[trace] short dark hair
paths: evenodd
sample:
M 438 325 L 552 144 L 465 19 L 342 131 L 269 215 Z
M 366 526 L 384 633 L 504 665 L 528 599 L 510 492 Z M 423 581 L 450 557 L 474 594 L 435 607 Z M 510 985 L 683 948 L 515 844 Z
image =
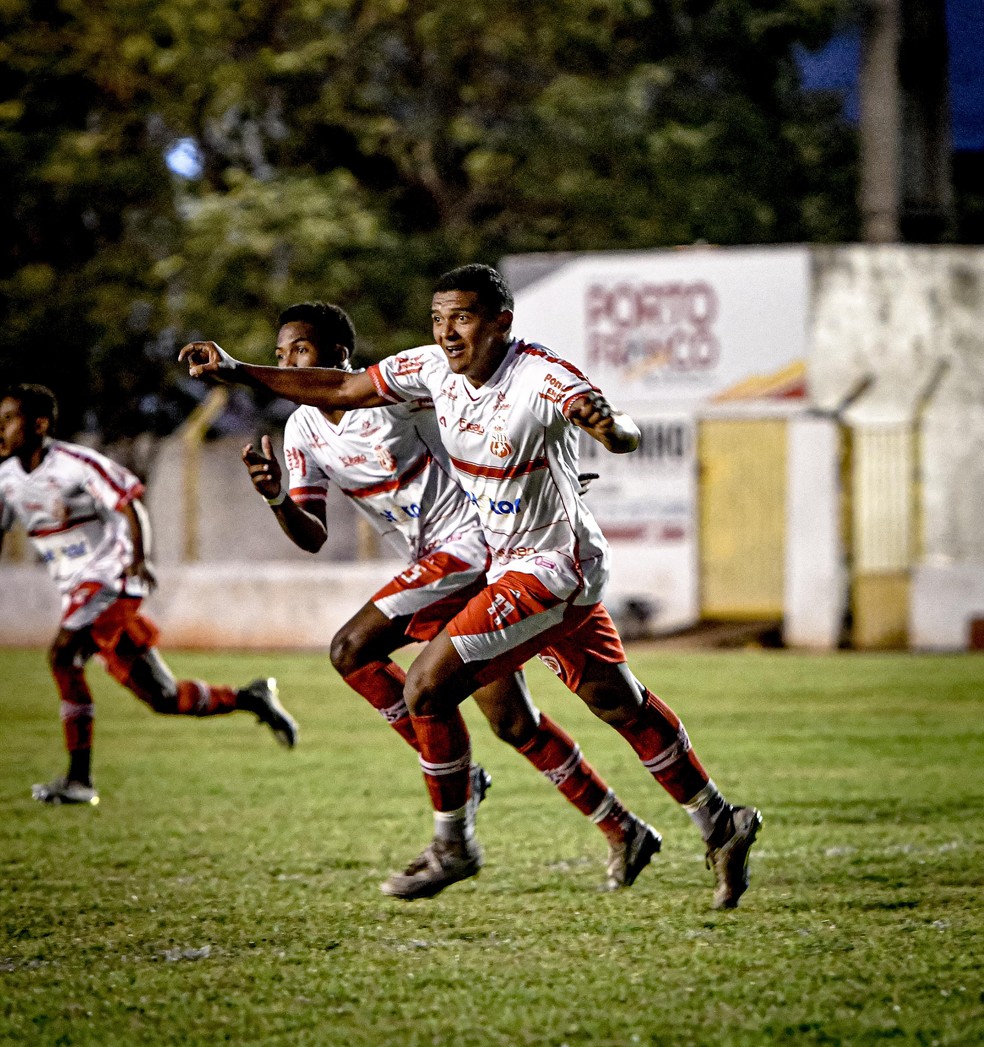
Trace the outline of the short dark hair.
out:
M 2 391 L 0 398 L 11 398 L 18 402 L 25 418 L 31 422 L 46 418 L 49 422 L 49 431 L 53 432 L 56 427 L 58 419 L 58 403 L 54 393 L 44 385 L 29 383 L 11 385 Z
M 319 341 L 324 343 L 325 349 L 339 344 L 345 346 L 351 355 L 355 348 L 355 329 L 350 317 L 340 306 L 318 301 L 297 303 L 288 307 L 281 312 L 277 322 L 279 327 L 291 322 L 301 322 L 310 324 L 316 331 Z
M 453 291 L 473 292 L 477 294 L 480 307 L 489 314 L 495 316 L 506 310 L 512 311 L 514 304 L 513 295 L 501 274 L 492 267 L 478 263 L 473 263 L 450 270 L 439 277 L 434 286 L 433 293 Z

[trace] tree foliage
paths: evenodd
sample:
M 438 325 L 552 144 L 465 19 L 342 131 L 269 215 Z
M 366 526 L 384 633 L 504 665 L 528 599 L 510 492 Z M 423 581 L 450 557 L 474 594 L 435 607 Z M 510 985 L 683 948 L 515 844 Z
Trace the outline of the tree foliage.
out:
M 182 385 L 171 363 L 176 346 L 192 334 L 208 335 L 258 360 L 269 354 L 276 312 L 291 300 L 336 298 L 353 312 L 366 358 L 425 339 L 429 282 L 451 265 L 518 252 L 648 248 L 705 241 L 723 244 L 838 240 L 856 237 L 853 135 L 840 123 L 836 101 L 800 91 L 793 48 L 821 45 L 845 11 L 843 0 L 568 0 L 258 0 L 1 0 L 0 190 L 8 204 L 0 283 L 5 302 L 2 328 L 9 375 L 48 381 L 70 400 L 76 425 L 87 408 L 110 435 L 173 424 Z M 200 150 L 201 169 L 188 179 L 167 170 L 165 155 L 182 138 Z

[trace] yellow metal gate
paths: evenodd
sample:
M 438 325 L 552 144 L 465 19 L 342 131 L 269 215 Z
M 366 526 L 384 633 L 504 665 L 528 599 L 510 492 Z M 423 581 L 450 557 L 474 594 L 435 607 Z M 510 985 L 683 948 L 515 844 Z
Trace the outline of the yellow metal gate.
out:
M 778 619 L 783 615 L 784 564 L 786 525 L 786 479 L 787 435 L 785 419 L 702 419 L 698 425 L 699 501 L 699 565 L 701 612 L 703 618 L 743 620 Z

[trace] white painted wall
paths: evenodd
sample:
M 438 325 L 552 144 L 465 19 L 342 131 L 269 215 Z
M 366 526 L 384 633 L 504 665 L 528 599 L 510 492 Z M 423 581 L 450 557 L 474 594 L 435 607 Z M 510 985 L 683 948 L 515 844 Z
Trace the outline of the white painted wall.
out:
M 787 538 L 785 554 L 785 580 L 783 638 L 788 646 L 822 649 L 837 648 L 848 603 L 848 581 L 839 518 L 839 435 L 837 423 L 829 417 L 801 415 L 789 420 L 787 435 Z

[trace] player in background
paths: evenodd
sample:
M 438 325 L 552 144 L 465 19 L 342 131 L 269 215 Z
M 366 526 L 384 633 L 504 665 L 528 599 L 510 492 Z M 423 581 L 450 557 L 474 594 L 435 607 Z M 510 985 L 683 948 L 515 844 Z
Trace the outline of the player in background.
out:
M 609 575 L 609 546 L 577 489 L 578 428 L 613 453 L 633 452 L 641 438 L 633 420 L 613 406 L 575 367 L 546 348 L 512 337 L 513 296 L 499 273 L 485 265 L 469 265 L 444 274 L 435 285 L 430 309 L 434 344 L 398 353 L 358 375 L 339 370 L 264 368 L 236 361 L 213 342 L 190 343 L 178 355 L 188 361 L 190 374 L 258 385 L 286 398 L 326 410 L 351 409 L 422 399 L 433 400 L 447 451 L 461 483 L 480 512 L 493 559 L 487 585 L 416 658 L 407 675 L 405 698 L 426 759 L 432 765 L 453 768 L 468 749 L 468 736 L 458 705 L 475 689 L 549 647 L 553 666 L 567 686 L 629 743 L 645 767 L 695 823 L 705 843 L 707 863 L 715 875 L 714 908 L 734 908 L 748 886 L 747 859 L 762 820 L 758 809 L 729 804 L 703 767 L 677 714 L 630 672 L 619 635 L 601 602 Z M 383 890 L 404 899 L 432 893 L 477 871 L 477 842 L 461 833 L 451 844 L 436 838 L 403 873 L 389 878 Z M 468 785 L 466 769 L 435 778 L 431 794 L 437 813 L 459 807 Z
M 240 689 L 175 678 L 156 647 L 158 632 L 153 622 L 140 611 L 143 598 L 157 585 L 149 559 L 149 528 L 140 497 L 144 489 L 137 477 L 110 459 L 86 447 L 54 439 L 57 416 L 57 400 L 47 387 L 25 384 L 6 389 L 0 399 L 0 495 L 0 538 L 18 519 L 62 594 L 61 625 L 49 651 L 50 666 L 60 697 L 60 711 L 69 763 L 66 775 L 32 787 L 33 798 L 46 803 L 98 804 L 91 773 L 94 703 L 83 671 L 88 660 L 98 653 L 108 673 L 157 713 L 208 717 L 243 709 L 256 715 L 285 747 L 295 745 L 298 727 L 278 701 L 275 679 L 260 679 Z
M 326 496 L 330 483 L 335 483 L 409 566 L 373 595 L 337 633 L 329 646 L 332 664 L 350 687 L 365 698 L 420 757 L 421 745 L 404 699 L 405 673 L 389 656 L 412 641 L 429 641 L 484 585 L 489 553 L 477 514 L 452 475 L 432 407 L 426 403 L 408 403 L 354 412 L 326 412 L 302 405 L 289 417 L 285 430 L 284 450 L 289 472 L 289 491 L 282 488 L 282 471 L 268 436 L 262 436 L 260 452 L 247 444 L 242 456 L 255 489 L 268 501 L 284 533 L 300 548 L 317 553 L 327 538 Z M 473 698 L 496 735 L 524 755 L 573 805 L 596 824 L 608 841 L 606 890 L 629 887 L 660 847 L 660 836 L 627 809 L 584 758 L 575 742 L 562 728 L 533 705 L 521 671 L 477 689 Z M 279 317 L 276 356 L 280 368 L 333 366 L 348 371 L 356 337 L 350 318 L 339 306 L 323 303 L 300 303 L 287 308 Z M 489 778 L 477 764 L 471 764 L 469 809 L 473 813 L 488 787 Z M 449 771 L 421 761 L 428 783 Z M 444 834 L 448 819 L 440 817 L 435 832 Z

